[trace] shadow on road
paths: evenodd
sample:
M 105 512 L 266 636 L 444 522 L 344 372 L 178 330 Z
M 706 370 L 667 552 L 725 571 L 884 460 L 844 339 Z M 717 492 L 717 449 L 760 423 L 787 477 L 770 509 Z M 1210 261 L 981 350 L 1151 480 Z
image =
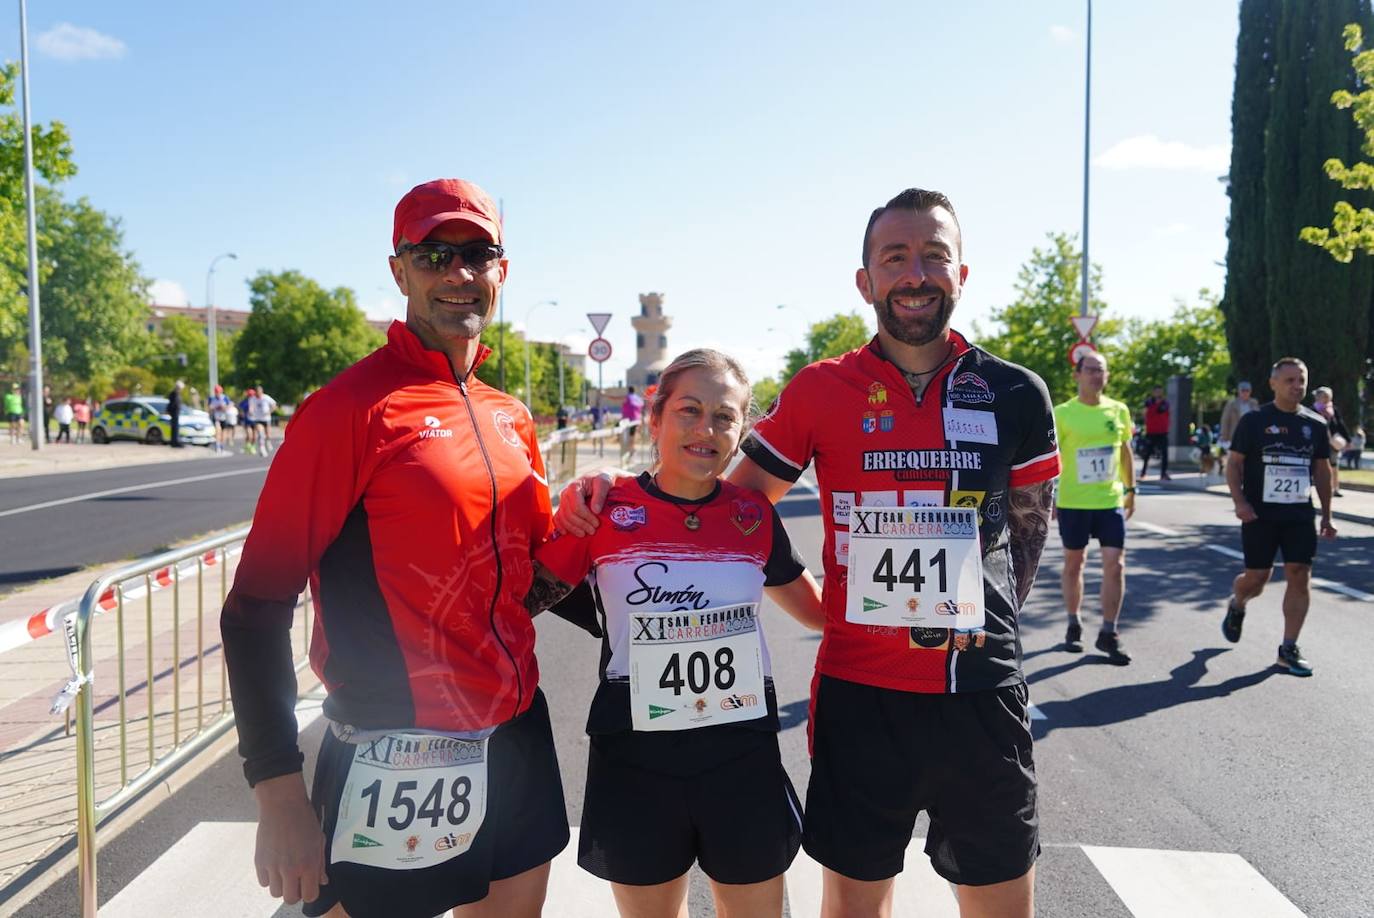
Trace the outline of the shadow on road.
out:
M 1175 706 L 1225 696 L 1260 683 L 1280 673 L 1273 666 L 1247 675 L 1234 677 L 1218 684 L 1200 687 L 1196 685 L 1206 673 L 1208 660 L 1229 650 L 1224 648 L 1208 648 L 1193 651 L 1192 659 L 1172 670 L 1167 680 L 1113 686 L 1075 698 L 1055 701 L 1036 702 L 1036 706 L 1048 719 L 1032 722 L 1033 737 L 1037 742 L 1056 729 L 1097 727 L 1129 721 Z M 1027 682 L 1032 685 L 1083 665 L 1109 665 L 1103 658 L 1079 657 L 1072 662 L 1042 670 L 1029 676 Z
M 76 566 L 59 567 L 0 572 L 0 585 L 28 583 L 34 581 L 65 576 L 81 569 Z

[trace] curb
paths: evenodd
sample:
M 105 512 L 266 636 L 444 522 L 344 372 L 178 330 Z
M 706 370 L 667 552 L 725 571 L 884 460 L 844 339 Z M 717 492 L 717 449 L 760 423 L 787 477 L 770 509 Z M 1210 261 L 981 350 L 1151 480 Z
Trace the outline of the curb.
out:
M 1200 489 L 1170 482 L 1161 482 L 1156 479 L 1150 482 L 1155 486 L 1171 492 L 1193 492 L 1198 494 L 1220 498 L 1229 498 L 1229 495 L 1214 492 L 1206 488 Z M 1361 515 L 1332 508 L 1332 518 L 1350 522 L 1374 526 L 1374 516 Z M 1344 485 L 1352 490 L 1365 490 Z

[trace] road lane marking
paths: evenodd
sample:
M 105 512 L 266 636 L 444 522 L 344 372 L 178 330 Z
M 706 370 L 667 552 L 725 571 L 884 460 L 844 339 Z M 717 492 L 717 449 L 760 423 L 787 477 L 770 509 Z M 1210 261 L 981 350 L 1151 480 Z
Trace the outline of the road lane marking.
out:
M 170 486 L 254 473 L 265 472 L 267 466 L 257 467 L 146 483 L 91 493 L 0 511 L 0 518 L 109 496 Z
M 1171 529 L 1141 520 L 1131 520 L 1128 525 L 1131 527 L 1137 527 L 1156 534 L 1169 537 L 1174 537 L 1182 535 L 1179 531 Z
M 1136 918 L 1176 918 L 1181 915 L 1211 918 L 1303 918 L 1303 914 L 1239 854 L 1056 844 L 1047 847 L 1081 847 L 1105 883 Z M 180 838 L 100 909 L 105 918 L 142 918 L 147 915 L 178 915 L 186 912 L 185 879 L 195 876 L 197 901 L 214 902 L 216 918 L 269 918 L 281 907 L 257 882 L 252 860 L 257 828 L 253 822 L 201 822 Z M 551 862 L 546 911 L 567 918 L 600 918 L 617 913 L 610 885 L 577 866 L 579 828 L 573 826 L 568 846 Z M 925 838 L 916 837 L 907 844 L 903 872 L 894 879 L 893 918 L 958 918 L 957 898 L 949 884 L 935 872 L 924 852 Z M 818 863 L 801 851 L 784 876 L 789 912 L 796 917 L 819 914 L 823 871 Z
M 1312 585 L 1342 594 L 1360 601 L 1369 602 L 1374 601 L 1374 595 L 1325 578 L 1313 577 L 1311 581 Z
M 1135 918 L 1177 918 L 1181 916 L 1206 916 L 1210 918 L 1304 918 L 1303 914 L 1238 854 L 1081 846 L 1084 852 Z
M 201 822 L 196 825 L 110 900 L 100 908 L 101 918 L 145 918 L 152 915 L 182 915 L 209 907 L 218 918 L 256 918 L 274 915 L 281 905 L 257 880 L 253 859 L 256 840 L 256 824 L 252 822 Z
M 1243 560 L 1244 556 L 1242 552 L 1227 547 L 1208 544 L 1205 547 L 1209 550 L 1236 559 Z
M 892 918 L 960 918 L 957 901 L 949 884 L 934 871 L 924 850 L 924 838 L 913 838 L 907 846 L 904 870 L 894 880 Z M 797 918 L 821 914 L 822 867 L 803 851 L 799 851 L 792 865 L 784 875 L 789 913 Z
M 1335 592 L 1363 602 L 1374 602 L 1374 594 L 1369 593 L 1326 578 L 1312 577 L 1310 582 L 1313 586 Z M 1243 560 L 1245 556 L 1241 552 L 1223 546 L 1207 545 L 1207 549 L 1232 558 Z

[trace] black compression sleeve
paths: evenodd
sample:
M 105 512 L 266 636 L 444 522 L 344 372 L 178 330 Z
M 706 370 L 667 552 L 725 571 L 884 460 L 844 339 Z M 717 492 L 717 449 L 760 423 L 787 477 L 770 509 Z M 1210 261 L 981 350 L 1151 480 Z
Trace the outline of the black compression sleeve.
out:
M 290 637 L 294 603 L 264 601 L 233 591 L 228 596 L 221 618 L 221 631 L 239 739 L 239 751 L 244 760 L 244 773 L 251 787 L 261 780 L 302 771 L 303 756 L 298 746 L 295 707 L 297 688 Z

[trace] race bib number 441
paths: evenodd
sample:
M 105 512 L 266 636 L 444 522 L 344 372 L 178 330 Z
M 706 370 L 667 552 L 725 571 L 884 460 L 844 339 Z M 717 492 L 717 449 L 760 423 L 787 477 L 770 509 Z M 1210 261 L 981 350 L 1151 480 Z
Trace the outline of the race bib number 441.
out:
M 487 739 L 471 740 L 424 733 L 391 733 L 377 740 L 358 743 L 346 777 L 331 847 L 331 860 L 399 870 L 409 870 L 435 866 L 467 852 L 484 820 L 487 794 Z
M 854 624 L 955 629 L 972 629 L 984 627 L 985 615 L 980 539 L 975 508 L 854 508 L 852 512 L 846 606 L 846 620 Z
M 632 723 L 636 731 L 684 730 L 763 717 L 767 712 L 757 603 L 749 603 L 701 610 L 631 614 L 629 668 Z

